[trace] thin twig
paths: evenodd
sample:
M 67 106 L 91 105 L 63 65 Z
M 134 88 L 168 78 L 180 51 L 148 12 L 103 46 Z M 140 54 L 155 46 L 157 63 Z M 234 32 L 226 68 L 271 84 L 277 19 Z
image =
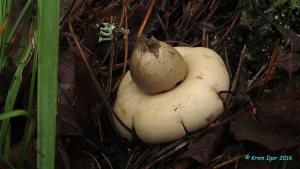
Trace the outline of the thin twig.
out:
M 178 41 L 168 40 L 163 42 L 168 43 L 177 43 L 183 45 L 183 46 L 192 47 L 192 46 L 186 43 Z
M 84 54 L 83 50 L 82 50 L 81 46 L 78 41 L 73 28 L 71 24 L 71 20 L 69 20 L 69 29 L 72 37 L 75 43 L 77 48 L 78 48 L 80 55 L 86 66 L 91 77 L 98 92 L 106 107 L 109 111 L 110 112 L 109 115 L 111 119 L 112 114 L 116 119 L 128 132 L 132 133 L 132 130 L 125 125 L 119 118 L 115 112 L 114 112 L 112 107 L 109 103 L 102 88 L 101 89 L 100 85 L 97 80 L 91 68 L 85 55 Z
M 125 169 L 128 169 L 131 163 L 133 158 L 133 154 L 131 155 L 130 156 L 130 157 L 126 165 Z
M 290 43 L 291 41 L 292 40 L 288 39 L 285 45 L 280 51 L 278 55 L 279 56 L 277 56 L 272 69 L 271 72 L 271 74 L 273 74 L 275 70 L 275 68 L 278 64 L 280 61 L 282 57 L 284 52 Z
M 237 21 L 240 15 L 240 11 L 237 12 L 239 13 L 237 13 L 229 27 L 223 36 L 220 38 L 219 43 L 221 43 L 226 37 L 232 29 L 235 24 Z
M 206 27 L 204 27 L 202 33 L 202 46 L 205 47 L 206 47 Z
M 225 58 L 226 68 L 229 74 L 230 80 L 232 77 L 232 73 L 230 68 L 228 56 L 227 43 L 224 44 L 224 48 Z
M 249 81 L 247 85 L 248 90 L 247 88 L 248 91 L 249 87 L 250 89 L 253 83 L 261 74 L 267 67 L 267 64 L 264 64 L 252 79 L 250 80 Z
M 123 68 L 122 77 L 125 75 L 126 71 L 126 69 L 128 61 L 128 22 L 127 7 L 128 1 L 126 0 L 125 4 L 122 4 L 126 6 L 122 8 L 124 8 L 125 22 L 125 38 L 124 49 L 125 47 L 124 52 L 124 64 Z
M 110 168 L 110 169 L 114 169 L 113 168 L 111 163 L 104 153 L 101 153 L 101 154 L 104 158 L 108 164 Z
M 212 167 L 212 169 L 216 169 L 221 168 L 236 161 L 240 160 L 240 159 L 245 157 L 247 155 L 240 155 L 238 156 L 233 158 L 228 160 L 229 161 L 226 161 L 218 165 Z
M 265 77 L 263 81 L 262 85 L 260 89 L 259 95 L 261 95 L 262 94 L 265 87 L 267 83 L 270 79 L 271 74 L 273 67 L 274 63 L 277 53 L 279 46 L 279 39 L 277 39 L 277 41 L 275 43 L 275 47 L 274 47 L 270 62 L 269 63 L 267 70 L 265 74 Z
M 138 38 L 142 36 L 141 35 L 149 18 L 151 13 L 152 13 L 153 8 L 155 3 L 155 0 L 152 0 L 147 12 L 141 26 L 140 27 L 140 28 L 137 35 Z
M 181 143 L 175 147 L 170 150 L 172 151 L 169 151 L 164 154 L 160 156 L 149 164 L 146 168 L 149 168 L 158 162 L 162 160 L 167 158 L 168 157 L 172 155 L 176 152 L 187 146 L 189 142 L 184 141 L 184 142 Z
M 267 71 L 265 75 L 264 81 L 263 81 L 259 95 L 260 94 L 262 94 L 264 89 L 268 82 L 274 74 L 275 69 L 278 64 L 279 63 L 284 52 L 290 43 L 290 39 L 289 38 L 284 47 L 284 49 L 283 47 L 277 55 L 277 53 L 279 46 L 279 40 L 276 41 L 276 45 L 273 52 L 270 63 L 269 64 Z
M 168 39 L 169 39 L 168 31 L 165 25 L 162 20 L 162 19 L 159 14 L 160 13 L 156 12 L 156 16 L 158 21 L 164 32 L 167 40 Z M 175 38 L 176 40 L 176 35 Z
M 234 92 L 237 84 L 240 72 L 241 67 L 245 53 L 246 49 L 246 45 L 244 45 L 241 53 L 239 62 L 238 67 L 236 71 L 235 76 L 230 89 L 231 92 Z M 231 100 L 232 95 L 233 94 L 229 93 L 227 99 L 225 103 L 226 106 L 228 107 Z
M 101 169 L 101 167 L 99 163 L 96 158 L 97 157 L 95 157 L 90 153 L 86 151 L 82 150 L 84 151 L 80 151 L 83 153 L 87 155 L 91 158 L 93 159 L 94 163 L 96 163 L 97 167 L 100 169 Z
M 211 4 L 210 8 L 209 9 L 210 11 L 204 20 L 204 22 L 208 22 L 215 12 L 220 5 L 222 1 L 220 0 L 214 0 Z

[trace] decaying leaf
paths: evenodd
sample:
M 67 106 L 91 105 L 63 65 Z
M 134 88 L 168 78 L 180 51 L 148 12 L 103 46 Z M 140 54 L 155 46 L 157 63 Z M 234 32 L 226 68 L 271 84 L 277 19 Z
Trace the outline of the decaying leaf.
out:
M 65 49 L 60 52 L 59 67 L 59 82 L 58 105 L 57 128 L 58 135 L 60 136 L 71 135 L 82 135 L 82 130 L 79 124 L 79 121 L 77 116 L 75 113 L 74 105 L 76 102 L 77 97 L 75 91 L 76 86 L 75 73 L 75 62 L 76 56 L 74 52 L 70 47 L 69 49 Z
M 292 142 L 300 133 L 300 85 L 299 83 L 300 77 L 298 76 L 292 79 L 288 80 L 277 87 L 268 95 L 264 99 L 255 101 L 257 110 L 256 120 L 248 113 L 238 115 L 235 119 L 231 121 L 230 125 L 230 129 L 234 135 L 237 140 L 246 140 L 255 142 L 261 144 L 273 151 L 285 148 L 289 148 L 298 144 L 300 140 Z
M 174 166 L 174 168 L 178 168 L 182 169 L 184 168 L 188 168 L 196 162 L 201 164 L 204 166 L 208 166 L 210 162 L 211 159 L 215 154 L 216 149 L 218 148 L 222 140 L 225 130 L 226 126 L 220 126 L 209 133 L 202 137 L 198 140 L 190 144 L 186 152 L 181 155 L 178 159 Z
M 299 54 L 295 52 L 289 51 L 289 52 L 285 58 L 284 56 L 283 60 L 282 58 L 278 65 L 279 67 L 284 69 L 285 70 L 290 73 L 295 72 L 299 70 L 300 70 L 300 54 Z

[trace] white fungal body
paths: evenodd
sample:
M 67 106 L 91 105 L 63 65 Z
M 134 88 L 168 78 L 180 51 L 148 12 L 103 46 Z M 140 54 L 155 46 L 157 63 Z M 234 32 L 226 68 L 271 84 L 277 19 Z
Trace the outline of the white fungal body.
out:
M 131 77 L 130 70 L 123 78 L 118 90 L 117 97 L 114 107 L 114 110 L 119 120 L 114 116 L 113 119 L 116 128 L 122 136 L 130 140 L 132 139 L 132 134 L 124 128 L 119 119 L 130 129 L 135 132 L 142 141 L 148 143 L 155 144 L 167 142 L 182 138 L 188 133 L 194 132 L 210 124 L 218 118 L 223 111 L 223 104 L 222 99 L 218 93 L 229 89 L 230 81 L 229 76 L 223 61 L 217 53 L 210 49 L 202 47 L 197 47 L 193 48 L 187 47 L 174 47 L 182 56 L 187 66 L 187 74 L 183 82 L 171 90 L 162 93 L 154 94 L 148 94 L 144 92 L 136 86 Z

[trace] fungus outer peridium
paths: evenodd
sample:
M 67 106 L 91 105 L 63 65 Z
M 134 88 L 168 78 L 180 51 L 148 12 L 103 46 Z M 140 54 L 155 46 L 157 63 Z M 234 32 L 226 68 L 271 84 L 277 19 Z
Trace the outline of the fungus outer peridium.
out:
M 187 74 L 183 76 L 184 80 L 175 88 L 164 90 L 166 92 L 156 92 L 152 93 L 148 91 L 144 91 L 144 87 L 140 87 L 131 76 L 134 69 L 132 69 L 134 62 L 130 64 L 130 71 L 128 71 L 122 80 L 119 87 L 115 104 L 114 109 L 118 117 L 114 117 L 113 121 L 117 129 L 122 136 L 130 140 L 132 139 L 132 134 L 123 127 L 117 119 L 118 118 L 129 128 L 135 131 L 138 137 L 144 142 L 154 144 L 162 143 L 176 140 L 183 137 L 188 133 L 194 132 L 206 126 L 219 117 L 223 111 L 223 105 L 222 100 L 217 93 L 228 90 L 230 81 L 229 76 L 223 61 L 218 54 L 210 49 L 202 47 L 172 47 L 168 45 L 167 48 L 171 47 L 180 53 L 185 66 Z M 162 53 L 159 48 L 159 54 L 158 59 L 166 57 L 165 55 L 160 56 Z M 133 51 L 133 56 L 140 52 L 141 51 Z M 178 104 L 181 108 L 174 109 Z M 145 56 L 139 56 L 141 60 Z M 166 48 L 162 44 L 161 47 Z M 160 86 L 158 83 L 154 85 Z

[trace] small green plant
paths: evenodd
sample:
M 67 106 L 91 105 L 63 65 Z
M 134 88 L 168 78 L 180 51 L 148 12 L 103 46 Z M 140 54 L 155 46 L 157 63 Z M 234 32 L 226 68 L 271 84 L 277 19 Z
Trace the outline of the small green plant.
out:
M 16 58 L 15 67 L 16 65 L 16 70 L 9 90 L 8 91 L 6 96 L 1 96 L 5 104 L 2 112 L 0 112 L 0 160 L 4 161 L 9 166 L 14 169 L 14 167 L 10 162 L 9 156 L 11 143 L 10 144 L 11 132 L 11 126 L 10 119 L 19 116 L 24 116 L 26 119 L 26 124 L 23 136 L 22 143 L 22 149 L 20 152 L 18 162 L 16 167 L 20 169 L 23 161 L 30 142 L 31 142 L 32 136 L 35 130 L 35 123 L 31 115 L 31 111 L 21 110 L 14 110 L 15 103 L 19 92 L 20 87 L 22 83 L 22 76 L 24 68 L 26 67 L 32 57 L 34 46 L 31 40 L 31 34 L 29 33 L 31 28 L 31 22 L 30 14 L 32 9 L 33 0 L 28 0 L 25 4 L 19 15 L 13 23 L 11 20 L 12 18 L 11 13 L 12 7 L 15 2 L 11 0 L 1 0 L 0 3 L 0 29 L 0 74 L 5 67 L 6 67 L 8 63 L 8 59 L 13 57 Z M 13 42 L 15 46 L 19 46 L 16 50 L 17 55 L 13 56 L 8 56 L 8 50 L 9 46 L 12 46 L 11 39 L 16 39 L 15 36 L 18 29 L 18 35 L 21 35 L 19 39 Z M 19 29 L 21 24 L 23 24 L 23 29 Z
M 0 74 L 7 65 L 9 58 L 14 58 L 16 70 L 9 91 L 4 95 L 0 95 L 0 102 L 5 102 L 4 107 L 0 107 L 4 111 L 0 113 L 0 160 L 6 163 L 10 168 L 17 169 L 22 168 L 22 164 L 24 160 L 26 152 L 32 140 L 33 133 L 36 131 L 35 122 L 32 115 L 33 100 L 36 80 L 36 74 L 38 71 L 37 86 L 37 108 L 38 114 L 37 127 L 38 131 L 37 146 L 37 168 L 50 169 L 55 169 L 55 151 L 56 129 L 57 100 L 58 80 L 58 60 L 59 38 L 59 14 L 60 0 L 54 0 L 49 1 L 45 0 L 26 0 L 22 1 L 14 0 L 0 0 Z M 22 146 L 16 166 L 12 164 L 10 160 L 11 136 L 11 123 L 10 119 L 18 116 L 22 116 L 26 118 L 25 132 L 21 141 Z M 32 68 L 31 84 L 29 94 L 29 102 L 27 110 L 15 110 L 16 101 L 19 93 L 20 87 L 23 82 L 23 71 L 29 63 L 33 63 Z M 11 12 L 15 3 L 24 3 L 23 9 L 18 13 L 18 18 L 12 18 Z M 18 46 L 15 56 L 9 56 L 8 47 L 13 45 Z M 33 9 L 37 9 L 37 23 L 33 15 Z M 17 39 L 15 34 L 19 35 Z M 33 60 L 33 62 L 28 61 Z
M 38 59 L 37 66 L 37 70 L 38 74 L 37 79 L 37 112 L 38 110 L 37 129 L 38 134 L 37 141 L 37 168 L 44 169 L 55 169 L 55 155 L 56 133 L 56 123 L 57 105 L 58 83 L 58 69 L 59 35 L 59 26 L 60 4 L 60 0 L 38 0 L 38 10 L 37 37 L 37 55 Z

